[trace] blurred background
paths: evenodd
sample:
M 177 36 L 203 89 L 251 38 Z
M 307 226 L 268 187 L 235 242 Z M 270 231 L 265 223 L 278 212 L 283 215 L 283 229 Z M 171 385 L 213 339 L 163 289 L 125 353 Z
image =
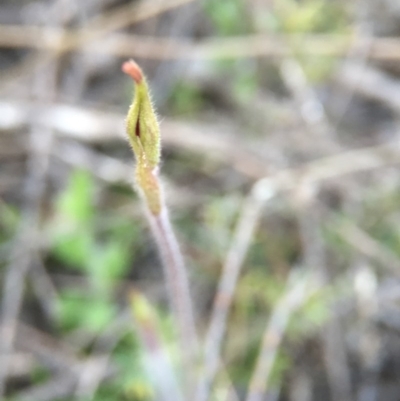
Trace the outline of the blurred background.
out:
M 146 360 L 147 349 L 140 337 L 140 322 L 134 322 L 128 299 L 132 289 L 145 296 L 157 324 L 152 328 L 164 343 L 173 364 L 177 358 L 176 333 L 166 297 L 160 261 L 132 184 L 134 160 L 124 135 L 124 119 L 133 94 L 133 83 L 120 70 L 121 62 L 133 57 L 145 71 L 160 118 L 163 142 L 162 174 L 171 215 L 189 271 L 199 334 L 205 337 L 220 274 L 230 275 L 236 288 L 220 353 L 224 368 L 216 377 L 210 400 L 241 400 L 258 391 L 262 401 L 398 401 L 400 392 L 400 173 L 400 126 L 400 2 L 393 0 L 1 0 L 0 5 L 0 279 L 1 290 L 0 351 L 0 398 L 6 400 L 160 400 Z M 260 376 L 263 389 L 255 386 Z

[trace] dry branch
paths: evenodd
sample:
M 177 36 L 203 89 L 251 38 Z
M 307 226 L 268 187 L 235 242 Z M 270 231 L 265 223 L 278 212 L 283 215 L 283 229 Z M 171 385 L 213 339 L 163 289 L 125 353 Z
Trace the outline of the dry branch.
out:
M 351 37 L 336 35 L 273 35 L 261 34 L 224 38 L 217 38 L 205 39 L 198 42 L 187 40 L 137 35 L 119 34 L 114 33 L 110 36 L 105 36 L 110 32 L 125 26 L 123 22 L 111 23 L 100 29 L 97 24 L 92 27 L 88 25 L 83 30 L 66 30 L 54 28 L 43 28 L 36 26 L 0 25 L 0 47 L 9 48 L 25 48 L 44 49 L 60 53 L 77 50 L 88 52 L 111 54 L 122 57 L 132 56 L 159 60 L 182 59 L 214 59 L 256 57 L 286 57 L 292 55 L 293 49 L 304 54 L 335 57 L 352 56 L 347 54 L 354 45 L 368 47 L 370 59 L 387 61 L 398 60 L 400 56 L 400 40 L 396 38 L 359 38 L 355 44 Z M 131 23 L 139 21 L 127 15 L 127 19 Z M 101 37 L 101 43 L 97 42 Z

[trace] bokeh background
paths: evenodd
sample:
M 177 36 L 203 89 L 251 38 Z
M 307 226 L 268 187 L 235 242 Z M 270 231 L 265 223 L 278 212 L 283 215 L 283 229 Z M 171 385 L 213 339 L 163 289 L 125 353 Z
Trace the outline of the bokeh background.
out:
M 123 400 L 144 401 L 161 398 L 148 363 L 148 350 L 140 340 L 140 323 L 133 318 L 129 298 L 132 289 L 146 298 L 156 324 L 152 329 L 162 340 L 179 383 L 179 352 L 174 324 L 168 305 L 160 262 L 138 199 L 132 187 L 134 160 L 124 135 L 124 117 L 132 98 L 133 84 L 120 70 L 121 62 L 133 57 L 146 73 L 160 118 L 163 142 L 162 175 L 171 215 L 189 271 L 200 339 L 206 333 L 220 274 L 231 275 L 236 288 L 221 352 L 222 365 L 209 400 L 249 400 L 249 393 L 269 401 L 398 401 L 400 392 L 400 172 L 399 120 L 400 104 L 400 2 L 393 0 L 21 0 L 0 1 L 0 273 L 1 296 L 0 347 L 0 398 L 6 400 Z M 261 376 L 262 390 L 254 385 Z

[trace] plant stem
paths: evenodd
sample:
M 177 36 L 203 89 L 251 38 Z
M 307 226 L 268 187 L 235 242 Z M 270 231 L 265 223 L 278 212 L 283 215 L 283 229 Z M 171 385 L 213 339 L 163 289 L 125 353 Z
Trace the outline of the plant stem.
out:
M 183 363 L 182 367 L 188 391 L 193 388 L 195 380 L 195 373 L 196 361 L 198 354 L 198 341 L 196 332 L 194 315 L 192 302 L 190 294 L 190 287 L 188 278 L 180 248 L 171 224 L 167 208 L 163 200 L 161 190 L 159 190 L 161 208 L 159 213 L 154 215 L 148 207 L 147 216 L 162 261 L 165 279 L 170 302 L 175 316 L 178 329 L 179 342 Z M 158 178 L 155 174 L 157 185 L 160 186 Z
M 148 217 L 163 263 L 167 286 L 172 306 L 177 317 L 182 345 L 184 348 L 185 352 L 194 353 L 197 348 L 197 340 L 192 303 L 190 293 L 189 282 L 183 260 L 176 237 L 173 231 L 166 207 L 164 204 L 159 215 L 148 213 Z

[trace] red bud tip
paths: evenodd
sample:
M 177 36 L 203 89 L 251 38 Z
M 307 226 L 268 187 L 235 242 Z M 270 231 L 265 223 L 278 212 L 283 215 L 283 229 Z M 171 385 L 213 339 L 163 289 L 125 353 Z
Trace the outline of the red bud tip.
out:
M 143 75 L 141 70 L 137 63 L 135 62 L 131 59 L 132 60 L 127 61 L 122 64 L 122 71 L 126 74 L 130 76 L 137 84 L 140 84 L 143 78 Z

